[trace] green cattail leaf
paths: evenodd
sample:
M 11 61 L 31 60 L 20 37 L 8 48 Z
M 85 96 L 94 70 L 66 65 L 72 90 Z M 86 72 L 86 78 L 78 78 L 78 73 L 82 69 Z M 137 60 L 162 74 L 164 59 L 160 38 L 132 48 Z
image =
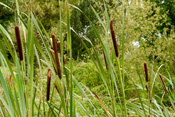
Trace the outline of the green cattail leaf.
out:
M 1 70 L 0 71 L 0 81 L 2 86 L 4 90 L 4 92 L 7 102 L 0 96 L 1 98 L 1 100 L 7 108 L 8 111 L 11 116 L 12 117 L 16 116 L 14 115 L 14 111 L 12 105 L 12 100 L 10 98 L 9 92 L 7 87 L 3 76 Z M 7 104 L 8 102 L 8 106 Z

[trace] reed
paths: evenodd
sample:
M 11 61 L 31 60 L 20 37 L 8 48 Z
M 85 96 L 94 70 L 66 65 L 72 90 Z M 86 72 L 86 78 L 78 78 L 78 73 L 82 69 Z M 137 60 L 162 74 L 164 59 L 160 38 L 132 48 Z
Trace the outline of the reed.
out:
M 160 79 L 165 92 L 168 93 L 168 91 L 165 85 L 163 78 L 161 74 L 159 74 Z
M 115 33 L 113 27 L 113 20 L 111 20 L 110 23 L 111 34 L 114 48 L 116 57 L 118 58 L 119 56 L 118 48 L 116 40 Z
M 106 57 L 104 52 L 103 50 L 104 59 L 106 67 L 106 69 L 109 69 L 107 64 Z
M 17 43 L 19 54 L 20 59 L 22 62 L 23 58 L 22 49 L 21 40 L 19 28 L 19 26 L 15 26 L 15 31 Z
M 57 70 L 60 80 L 61 78 L 61 69 L 60 65 L 59 58 L 57 50 L 56 39 L 54 33 L 52 36 L 53 47 L 55 55 L 55 58 Z
M 55 62 L 55 58 L 52 50 L 51 49 L 49 50 L 53 59 L 52 63 L 55 73 L 58 74 L 56 69 L 54 65 Z M 53 64 L 53 62 L 54 62 L 54 63 Z
M 60 54 L 62 54 L 61 51 L 62 53 L 60 45 L 60 41 L 58 41 L 58 47 Z M 64 57 L 64 53 L 63 55 L 63 63 L 66 64 L 66 61 Z
M 148 71 L 147 65 L 148 64 L 144 63 L 144 67 L 145 75 L 146 85 L 145 86 L 148 94 L 149 106 L 149 116 L 151 116 L 151 96 L 150 91 L 148 86 L 149 84 Z
M 144 64 L 145 76 L 146 76 L 145 79 L 146 77 L 146 82 L 150 81 L 149 80 L 148 77 L 148 73 L 147 64 L 145 62 Z
M 50 88 L 51 76 L 51 70 L 49 68 L 47 75 L 47 87 L 46 100 L 49 101 L 50 92 Z

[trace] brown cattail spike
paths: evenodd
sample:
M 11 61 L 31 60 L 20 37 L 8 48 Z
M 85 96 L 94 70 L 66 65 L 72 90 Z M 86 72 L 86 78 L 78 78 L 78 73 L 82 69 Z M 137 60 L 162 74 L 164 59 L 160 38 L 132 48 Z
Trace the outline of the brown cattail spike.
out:
M 113 44 L 116 56 L 117 58 L 119 55 L 116 39 L 115 36 L 115 33 L 113 27 L 113 20 L 111 20 L 110 23 L 111 34 L 112 36 Z
M 168 91 L 166 87 L 163 79 L 161 74 L 159 74 L 160 79 L 165 92 L 168 93 Z
M 47 89 L 46 100 L 49 101 L 50 89 L 51 76 L 51 70 L 49 68 L 47 76 Z
M 19 54 L 20 60 L 23 60 L 22 47 L 21 43 L 21 39 L 20 35 L 19 26 L 15 26 L 15 31 L 17 43 Z
M 53 33 L 52 37 L 53 47 L 55 55 L 56 64 L 57 68 L 57 70 L 60 80 L 61 78 L 61 69 L 58 55 L 57 48 L 55 35 Z
M 144 63 L 144 67 L 146 79 L 146 83 L 147 82 L 149 81 L 148 76 L 148 72 L 147 65 L 148 64 Z
M 60 41 L 58 41 L 58 46 L 60 54 L 63 54 L 61 52 Z M 66 62 L 64 57 L 64 53 L 63 55 L 63 61 L 64 65 Z

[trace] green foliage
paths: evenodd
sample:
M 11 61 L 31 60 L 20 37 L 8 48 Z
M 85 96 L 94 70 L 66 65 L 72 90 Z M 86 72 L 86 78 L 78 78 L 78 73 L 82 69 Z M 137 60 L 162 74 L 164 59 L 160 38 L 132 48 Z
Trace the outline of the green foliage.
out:
M 0 5 L 0 24 L 2 24 L 6 29 L 10 23 L 11 22 L 15 21 L 14 20 L 14 15 L 13 11 L 9 9 L 1 4 Z M 6 5 L 12 7 L 14 6 L 14 4 L 13 0 L 1 0 L 0 2 L 1 2 Z
M 92 29 L 89 22 L 83 14 L 76 9 L 73 9 L 71 13 L 71 25 L 72 27 L 76 32 L 77 33 L 82 36 L 84 36 L 94 44 L 95 44 L 95 34 Z M 86 52 L 84 47 L 81 41 L 80 40 L 80 39 L 73 31 L 71 35 L 72 37 L 72 42 L 74 46 L 73 51 L 73 55 L 74 59 L 81 58 L 79 59 L 83 59 L 84 56 Z M 94 13 L 93 12 L 91 8 L 92 5 L 93 7 L 94 2 L 92 1 L 88 1 L 84 0 L 78 5 L 77 6 L 78 8 L 82 10 L 82 12 L 86 14 L 91 20 L 95 25 L 97 21 L 97 20 Z M 87 41 L 86 43 L 89 48 L 90 46 L 90 45 Z M 100 31 L 100 26 L 99 29 Z
M 151 2 L 155 2 L 157 6 L 163 8 L 161 10 L 161 14 L 167 14 L 167 21 L 161 26 L 157 28 L 159 29 L 162 33 L 164 28 L 168 28 L 167 32 L 166 32 L 168 36 L 170 33 L 172 28 L 173 29 L 175 28 L 171 26 L 171 25 L 175 26 L 174 19 L 175 21 L 175 14 L 174 16 L 175 8 L 175 2 L 172 0 L 150 0 Z
M 3 42 L 0 41 L 0 62 L 2 66 L 0 69 L 0 86 L 3 91 L 0 97 L 0 115 L 13 116 L 66 116 L 64 117 L 86 116 L 170 116 L 174 114 L 174 85 L 174 75 L 173 68 L 170 64 L 174 65 L 174 31 L 173 29 L 167 37 L 167 27 L 163 28 L 163 32 L 158 28 L 167 23 L 167 14 L 160 14 L 162 9 L 152 2 L 148 1 L 140 1 L 136 0 L 128 1 L 119 1 L 111 0 L 101 1 L 75 1 L 80 3 L 78 8 L 63 1 L 59 2 L 55 0 L 51 1 L 44 0 L 40 1 L 25 2 L 16 0 L 15 14 L 17 11 L 15 26 L 17 23 L 20 27 L 22 42 L 22 47 L 24 59 L 20 61 L 17 56 L 16 43 L 11 40 L 15 38 L 13 25 L 9 28 L 5 28 L 1 25 L 1 33 L 3 36 Z M 61 67 L 61 77 L 54 71 L 54 66 L 56 66 L 55 59 L 51 54 L 49 50 L 51 49 L 50 34 L 54 32 L 61 42 L 62 53 L 64 47 L 71 53 L 65 64 L 63 64 L 63 54 L 58 54 Z M 119 57 L 115 55 L 112 42 L 111 35 L 110 19 L 114 19 L 114 29 L 119 49 Z M 48 69 L 51 69 L 51 83 L 50 100 L 46 102 L 45 95 L 47 91 L 46 85 Z M 148 64 L 148 71 L 149 81 L 145 82 L 145 77 L 143 64 L 146 60 Z M 72 57 L 77 57 L 78 52 L 80 57 L 85 58 L 86 62 L 79 60 L 74 61 Z M 9 59 L 6 50 L 8 50 L 13 59 Z M 77 32 L 75 36 L 71 27 Z M 158 77 L 161 72 L 163 80 Z M 83 54 L 84 50 L 86 50 L 87 54 Z M 167 87 L 168 93 L 164 92 Z M 73 0 L 69 3 L 75 4 Z M 33 9 L 35 15 L 30 11 Z M 9 73 L 5 74 L 7 68 Z M 12 79 L 8 79 L 10 74 Z M 158 64 L 166 64 L 161 66 Z M 22 10 L 23 7 L 27 9 Z M 152 101 L 150 102 L 148 96 Z M 41 6 L 38 6 L 40 2 Z M 104 58 L 106 62 L 105 66 Z M 164 79 L 165 87 L 163 83 Z

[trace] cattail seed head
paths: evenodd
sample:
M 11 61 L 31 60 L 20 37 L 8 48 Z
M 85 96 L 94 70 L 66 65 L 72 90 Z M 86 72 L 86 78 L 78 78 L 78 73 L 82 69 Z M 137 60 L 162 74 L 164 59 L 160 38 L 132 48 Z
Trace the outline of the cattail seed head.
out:
M 61 53 L 60 40 L 59 42 L 58 40 L 58 46 L 60 54 L 61 54 Z M 66 64 L 65 58 L 64 57 L 64 53 L 63 55 L 63 63 Z
M 20 60 L 23 60 L 22 47 L 21 43 L 21 39 L 20 35 L 19 26 L 15 26 L 15 31 L 17 43 L 19 54 Z
M 168 91 L 165 85 L 163 78 L 161 74 L 159 74 L 160 79 L 165 92 L 168 93 Z
M 118 48 L 116 40 L 115 33 L 113 27 L 113 20 L 110 21 L 110 26 L 112 38 L 114 48 L 117 59 L 119 55 Z
M 148 76 L 148 72 L 147 65 L 148 64 L 144 63 L 144 67 L 146 79 L 146 83 L 147 82 L 149 81 Z
M 60 65 L 59 58 L 57 50 L 56 39 L 54 33 L 52 36 L 53 47 L 55 55 L 56 64 L 59 77 L 61 80 L 61 69 Z
M 49 68 L 47 75 L 47 89 L 46 100 L 49 101 L 50 92 L 50 88 L 51 76 L 51 70 Z

